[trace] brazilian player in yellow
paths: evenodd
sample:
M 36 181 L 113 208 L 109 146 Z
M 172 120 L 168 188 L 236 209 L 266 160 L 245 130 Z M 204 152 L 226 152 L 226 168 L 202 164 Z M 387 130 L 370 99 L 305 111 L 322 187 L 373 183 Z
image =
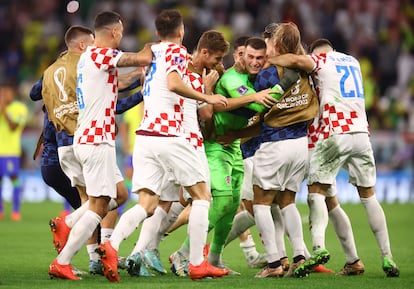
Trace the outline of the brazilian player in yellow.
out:
M 25 104 L 15 99 L 17 92 L 15 86 L 11 83 L 7 83 L 0 86 L 0 221 L 3 217 L 3 209 L 2 182 L 4 177 L 8 176 L 11 181 L 13 190 L 12 195 L 13 210 L 11 217 L 13 221 L 17 221 L 21 220 L 20 209 L 21 185 L 19 179 L 20 160 L 22 155 L 21 142 L 21 136 L 27 120 L 28 110 Z

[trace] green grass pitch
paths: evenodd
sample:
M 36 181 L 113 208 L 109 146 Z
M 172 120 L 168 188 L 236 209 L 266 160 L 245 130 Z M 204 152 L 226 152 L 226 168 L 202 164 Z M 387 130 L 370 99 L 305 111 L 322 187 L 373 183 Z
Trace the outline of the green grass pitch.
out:
M 382 204 L 387 218 L 392 250 L 395 260 L 401 269 L 401 276 L 397 278 L 386 278 L 381 268 L 381 261 L 379 249 L 368 225 L 365 212 L 361 204 L 353 204 L 341 205 L 349 215 L 352 223 L 358 252 L 365 265 L 365 272 L 364 276 L 340 277 L 330 274 L 311 274 L 308 278 L 298 279 L 259 279 L 253 278 L 258 269 L 248 269 L 237 239 L 224 250 L 224 259 L 231 268 L 242 273 L 242 276 L 227 276 L 223 278 L 197 281 L 193 281 L 188 278 L 177 277 L 170 272 L 168 260 L 169 255 L 180 246 L 186 232 L 186 227 L 182 228 L 168 236 L 161 244 L 160 251 L 164 265 L 168 270 L 168 274 L 163 276 L 130 278 L 125 271 L 121 271 L 121 284 L 115 284 L 111 283 L 101 276 L 85 275 L 81 281 L 50 279 L 47 272 L 50 263 L 56 255 L 53 249 L 48 224 L 49 219 L 57 215 L 62 208 L 62 204 L 49 202 L 40 203 L 22 203 L 22 222 L 12 222 L 9 218 L 9 210 L 10 204 L 6 203 L 5 217 L 0 223 L 0 289 L 27 288 L 39 289 L 58 288 L 67 288 L 88 289 L 93 288 L 154 289 L 159 288 L 180 289 L 203 288 L 207 289 L 228 288 L 276 288 L 291 289 L 296 288 L 317 289 L 332 288 L 397 289 L 402 288 L 406 289 L 414 288 L 414 231 L 413 226 L 414 204 Z M 344 255 L 330 224 L 327 233 L 326 244 L 331 253 L 331 259 L 326 266 L 338 272 L 344 264 Z M 77 268 L 88 270 L 88 257 L 84 246 L 72 261 Z M 120 255 L 127 256 L 138 236 L 138 229 L 130 238 L 121 244 Z M 308 208 L 303 204 L 298 206 L 304 221 L 303 226 L 306 244 L 310 245 L 310 239 L 307 224 Z M 255 240 L 259 251 L 264 252 L 256 230 L 252 227 L 252 234 Z

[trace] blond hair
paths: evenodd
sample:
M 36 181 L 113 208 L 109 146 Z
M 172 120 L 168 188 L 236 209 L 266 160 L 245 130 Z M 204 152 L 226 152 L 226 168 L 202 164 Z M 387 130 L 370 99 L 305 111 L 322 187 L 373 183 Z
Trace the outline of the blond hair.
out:
M 300 33 L 298 27 L 292 22 L 286 23 L 280 23 L 272 34 L 272 41 L 275 46 L 278 50 L 280 54 L 292 53 L 301 55 L 305 54 L 305 50 L 302 45 Z

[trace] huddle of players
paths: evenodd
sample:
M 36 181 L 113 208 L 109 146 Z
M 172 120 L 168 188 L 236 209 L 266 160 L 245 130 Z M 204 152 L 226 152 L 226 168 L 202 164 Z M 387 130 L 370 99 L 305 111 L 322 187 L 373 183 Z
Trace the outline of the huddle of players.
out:
M 188 274 L 191 279 L 223 276 L 233 272 L 222 263 L 221 255 L 240 202 L 240 192 L 243 179 L 243 159 L 240 147 L 240 137 L 261 136 L 262 147 L 258 144 L 259 156 L 267 156 L 268 163 L 275 164 L 270 155 L 279 160 L 274 170 L 268 176 L 263 157 L 253 165 L 254 217 L 266 249 L 268 265 L 255 277 L 279 277 L 285 275 L 281 260 L 285 257 L 276 245 L 274 228 L 270 208 L 273 200 L 278 200 L 295 255 L 289 276 L 303 277 L 320 264 L 327 262 L 330 256 L 324 245 L 324 228 L 327 216 L 314 213 L 326 211 L 325 196 L 333 197 L 325 191 L 333 182 L 336 170 L 332 170 L 330 179 L 323 179 L 313 155 L 321 155 L 318 144 L 347 134 L 359 120 L 367 126 L 360 86 L 353 98 L 347 82 L 343 89 L 346 99 L 357 98 L 359 111 L 350 113 L 353 122 L 347 130 L 338 131 L 338 119 L 331 121 L 332 109 L 319 98 L 318 109 L 308 108 L 309 113 L 298 120 L 278 123 L 278 118 L 294 113 L 275 109 L 276 98 L 285 93 L 292 95 L 292 83 L 299 89 L 309 84 L 307 75 L 278 71 L 286 77 L 280 79 L 275 69 L 276 82 L 269 82 L 264 90 L 255 90 L 254 78 L 266 63 L 266 44 L 263 39 L 255 37 L 249 39 L 246 44 L 244 68 L 231 68 L 219 80 L 219 74 L 213 69 L 228 51 L 228 44 L 217 31 L 208 31 L 202 35 L 218 35 L 223 45 L 221 51 L 197 50 L 195 57 L 210 58 L 208 66 L 198 67 L 193 58 L 192 64 L 194 72 L 188 73 L 189 57 L 182 43 L 184 28 L 180 13 L 175 10 L 164 10 L 157 17 L 155 22 L 160 43 L 148 45 L 139 53 L 124 53 L 116 49 L 122 37 L 123 24 L 118 14 L 104 11 L 95 18 L 95 42 L 85 49 L 77 65 L 76 95 L 79 112 L 73 137 L 73 153 L 79 165 L 75 174 L 70 166 L 72 185 L 83 185 L 86 189 L 87 201 L 66 219 L 53 223 L 54 243 L 60 253 L 50 266 L 49 274 L 54 277 L 77 280 L 70 262 L 74 255 L 87 240 L 104 217 L 125 201 L 125 196 L 119 197 L 115 184 L 123 182 L 116 165 L 114 144 L 115 136 L 114 114 L 117 107 L 118 74 L 116 67 L 129 66 L 147 66 L 143 83 L 144 117 L 137 131 L 133 156 L 134 171 L 131 190 L 139 194 L 138 203 L 122 215 L 110 237 L 95 250 L 100 255 L 104 275 L 111 281 L 119 282 L 117 251 L 121 242 L 125 239 L 144 221 L 139 240 L 127 261 L 129 275 L 140 275 L 143 261 L 142 251 L 147 246 L 165 218 L 172 202 L 178 201 L 181 186 L 192 199 L 188 225 L 189 239 L 189 257 Z M 317 206 L 310 206 L 311 211 L 312 231 L 314 255 L 305 252 L 301 225 L 294 202 L 294 197 L 308 170 L 308 122 L 319 114 L 319 102 L 322 115 L 316 125 L 316 149 L 312 155 L 309 179 L 314 181 L 311 198 Z M 384 218 L 369 225 L 381 230 L 379 242 L 384 259 L 383 268 L 388 277 L 399 276 L 399 271 L 392 259 L 383 211 L 377 204 L 372 188 L 375 182 L 373 159 L 369 153 L 365 158 L 371 161 L 371 175 L 369 180 L 352 180 L 360 192 L 362 203 L 375 209 L 376 215 Z M 300 34 L 292 23 L 276 26 L 272 36 L 278 54 L 292 53 L 313 60 L 311 67 L 305 65 L 306 71 L 316 76 L 322 72 L 322 55 L 305 56 L 300 44 Z M 348 258 L 341 275 L 362 274 L 365 270 L 355 251 L 352 261 Z M 269 58 L 271 64 L 300 68 L 301 62 L 289 63 L 282 56 Z M 354 245 L 350 224 L 344 224 L 345 237 L 344 252 Z M 198 126 L 198 118 L 203 118 L 205 126 L 214 128 L 204 141 Z M 212 244 L 206 260 L 203 253 L 208 230 L 214 230 Z M 283 43 L 276 34 L 291 33 L 296 36 L 296 43 Z M 365 145 L 370 147 L 367 130 L 360 124 L 355 132 L 363 135 Z M 260 116 L 259 125 L 248 126 L 248 120 L 259 112 Z M 332 50 L 330 43 L 321 41 L 316 48 L 329 46 Z M 276 154 L 270 147 L 283 151 L 283 158 Z M 234 140 L 224 140 L 225 134 L 234 134 Z M 353 164 L 344 159 L 338 166 Z M 288 151 L 304 152 L 296 155 L 289 156 Z M 213 94 L 214 85 L 220 94 Z M 295 168 L 285 169 L 293 164 Z M 210 208 L 211 197 L 214 201 Z

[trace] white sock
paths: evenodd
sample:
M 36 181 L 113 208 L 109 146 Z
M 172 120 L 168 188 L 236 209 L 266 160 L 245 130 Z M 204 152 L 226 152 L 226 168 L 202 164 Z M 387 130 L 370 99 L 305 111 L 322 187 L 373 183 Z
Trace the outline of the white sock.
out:
M 226 246 L 232 241 L 235 239 L 248 229 L 254 225 L 255 225 L 255 221 L 253 216 L 246 210 L 243 210 L 235 215 L 233 222 L 233 224 L 230 232 L 225 245 Z
M 285 244 L 285 234 L 292 245 L 292 240 L 291 240 L 289 235 L 286 230 L 284 223 L 282 214 L 279 206 L 275 204 L 273 205 L 272 206 L 272 216 L 273 216 L 276 233 L 276 242 L 278 250 L 280 253 L 281 258 L 283 258 L 287 257 L 287 254 Z M 302 239 L 303 255 L 305 259 L 309 259 L 311 256 L 304 241 Z M 278 208 L 275 211 L 274 208 Z
M 101 236 L 101 243 L 104 243 L 109 240 L 114 230 L 113 228 L 101 228 L 100 232 Z
M 359 259 L 356 248 L 351 223 L 348 216 L 340 206 L 339 203 L 335 208 L 329 211 L 329 217 L 332 223 L 337 236 L 341 244 L 343 250 L 346 256 L 346 263 L 351 264 Z
M 281 211 L 283 218 L 283 223 L 284 221 L 286 231 L 290 238 L 291 245 L 293 250 L 293 257 L 300 256 L 300 255 L 304 256 L 304 242 L 302 225 L 302 221 L 298 210 L 295 203 L 292 203 L 281 209 Z
M 160 227 L 160 234 L 163 235 L 167 232 L 170 227 L 177 219 L 179 215 L 184 209 L 185 207 L 179 202 L 173 202 L 170 209 L 167 214 L 165 218 L 163 220 Z
M 375 195 L 371 197 L 367 198 L 360 198 L 363 205 L 364 205 L 367 215 L 369 224 L 371 229 L 374 234 L 381 251 L 382 256 L 385 257 L 392 258 L 392 253 L 391 253 L 389 237 L 388 233 L 386 220 L 384 212 Z
M 86 246 L 89 257 L 89 260 L 97 261 L 100 260 L 100 255 L 94 251 L 98 248 L 98 243 L 93 243 L 95 244 L 89 244 Z
M 209 201 L 205 200 L 193 200 L 191 209 L 189 217 L 188 229 L 188 233 L 190 241 L 190 263 L 195 266 L 199 265 L 204 261 L 203 253 L 204 247 L 206 242 L 208 230 L 208 213 L 210 205 Z
M 308 193 L 308 203 L 310 211 L 309 218 L 310 231 L 312 239 L 312 247 L 313 251 L 321 249 L 325 249 L 325 233 L 329 218 L 328 217 L 328 212 L 325 201 L 325 197 L 321 194 L 315 193 Z
M 253 209 L 255 218 L 256 226 L 261 238 L 267 254 L 267 259 L 268 263 L 274 262 L 280 259 L 277 249 L 275 237 L 275 230 L 274 226 L 268 226 L 273 223 L 272 217 L 270 209 L 270 206 L 266 205 L 253 205 Z
M 79 220 L 73 227 L 70 232 L 68 240 L 65 246 L 58 256 L 57 259 L 58 263 L 64 265 L 70 264 L 73 257 L 80 249 L 92 235 L 92 234 L 102 219 L 99 215 L 94 212 L 88 209 Z
M 287 256 L 285 244 L 285 226 L 283 221 L 283 217 L 279 206 L 276 204 L 272 204 L 271 208 L 271 212 L 275 229 L 276 243 L 279 252 L 282 257 L 286 257 Z
M 144 208 L 140 204 L 136 204 L 128 210 L 123 213 L 120 218 L 113 232 L 111 238 L 110 236 L 111 245 L 114 249 L 118 251 L 120 246 L 121 242 L 129 237 L 137 228 L 142 221 L 147 217 L 147 213 Z
M 150 217 L 145 219 L 142 225 L 139 237 L 137 242 L 135 246 L 130 255 L 140 252 L 144 251 L 149 243 L 159 231 L 160 224 L 166 216 L 168 214 L 160 207 L 156 207 L 154 214 Z
M 167 214 L 165 218 L 164 217 L 162 221 L 158 232 L 153 237 L 150 242 L 147 246 L 147 249 L 150 250 L 158 249 L 160 243 L 162 238 L 167 231 L 170 227 L 177 219 L 179 215 L 185 207 L 183 206 L 178 202 L 173 202 L 170 209 Z
M 246 240 L 242 242 L 240 242 L 240 246 L 242 249 L 245 256 L 246 260 L 252 260 L 256 259 L 259 254 L 257 251 L 255 243 L 251 235 L 252 234 L 249 234 Z
M 89 200 L 88 200 L 83 204 L 82 204 L 79 208 L 75 210 L 70 214 L 65 217 L 65 222 L 68 226 L 69 228 L 73 228 L 73 227 L 83 215 L 89 208 Z

